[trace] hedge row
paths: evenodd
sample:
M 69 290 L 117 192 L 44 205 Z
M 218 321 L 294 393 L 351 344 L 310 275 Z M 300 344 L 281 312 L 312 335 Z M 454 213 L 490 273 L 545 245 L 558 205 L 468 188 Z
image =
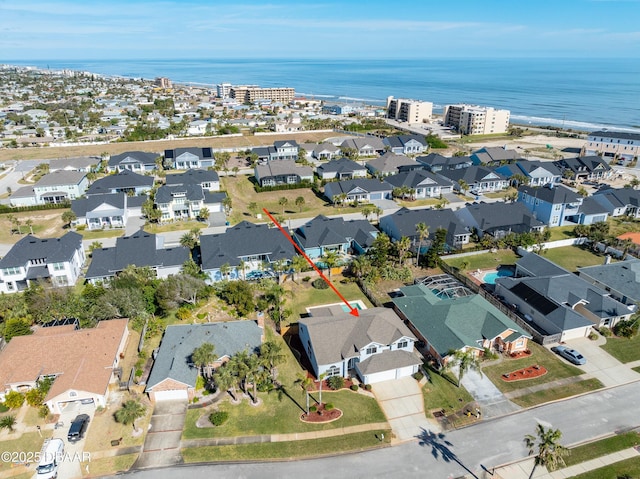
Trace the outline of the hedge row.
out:
M 309 181 L 304 181 L 294 184 L 287 184 L 271 186 L 266 186 L 262 187 L 255 184 L 255 191 L 259 193 L 264 192 L 284 190 L 289 190 L 307 188 L 311 188 L 315 184 Z
M 70 202 L 61 202 L 63 203 L 51 204 L 36 205 L 28 206 L 21 206 L 13 207 L 6 205 L 0 205 L 0 213 L 9 213 L 29 211 L 34 211 L 54 209 L 61 209 L 70 208 L 71 204 Z

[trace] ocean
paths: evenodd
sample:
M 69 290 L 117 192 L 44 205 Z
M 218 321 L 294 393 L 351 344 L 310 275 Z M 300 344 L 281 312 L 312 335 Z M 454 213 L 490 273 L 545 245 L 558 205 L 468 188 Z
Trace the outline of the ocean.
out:
M 152 79 L 159 76 L 168 77 L 175 83 L 210 86 L 225 82 L 233 84 L 257 84 L 264 87 L 283 86 L 295 88 L 297 96 L 311 97 L 331 102 L 383 105 L 389 96 L 434 102 L 434 112 L 440 112 L 444 104 L 467 103 L 510 109 L 512 123 L 556 126 L 581 130 L 592 130 L 604 128 L 640 132 L 640 62 L 630 59 L 466 59 L 376 60 L 221 60 L 199 59 L 147 60 L 82 60 L 0 61 L 5 64 L 28 65 L 55 70 L 69 69 L 111 76 Z

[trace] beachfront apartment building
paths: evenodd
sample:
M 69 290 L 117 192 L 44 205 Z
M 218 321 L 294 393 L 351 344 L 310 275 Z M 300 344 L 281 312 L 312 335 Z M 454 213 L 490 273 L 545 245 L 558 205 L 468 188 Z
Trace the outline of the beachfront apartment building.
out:
M 508 131 L 509 126 L 510 114 L 510 110 L 499 110 L 492 107 L 485 107 L 476 105 L 462 104 L 456 104 L 454 105 L 445 105 L 443 113 L 443 123 L 445 127 L 449 127 L 454 129 L 459 133 L 466 135 L 484 135 L 496 133 L 504 133 Z
M 640 156 L 640 134 L 636 133 L 632 133 L 611 131 L 596 131 L 589 134 L 587 140 L 581 151 L 581 156 L 598 155 L 609 161 L 614 160 L 620 161 L 624 166 Z
M 395 98 L 392 96 L 387 97 L 387 117 L 393 119 L 411 124 L 420 123 L 427 123 L 431 121 L 433 109 L 433 102 L 419 101 L 408 99 Z
M 294 100 L 295 96 L 295 88 L 284 87 L 262 88 L 256 85 L 246 85 L 244 86 L 232 86 L 229 93 L 231 98 L 244 103 L 254 103 L 260 100 L 268 100 L 272 102 L 278 102 L 288 104 Z

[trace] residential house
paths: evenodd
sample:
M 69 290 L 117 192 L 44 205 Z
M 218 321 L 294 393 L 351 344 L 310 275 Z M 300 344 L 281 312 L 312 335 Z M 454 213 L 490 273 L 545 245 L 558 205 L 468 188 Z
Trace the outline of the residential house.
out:
M 340 153 L 340 149 L 336 146 L 331 143 L 327 142 L 322 143 L 314 146 L 310 151 L 312 157 L 318 160 L 331 160 L 337 157 Z
M 114 277 L 128 266 L 149 267 L 155 271 L 157 277 L 163 279 L 173 274 L 179 273 L 184 263 L 192 257 L 188 248 L 179 246 L 164 248 L 164 236 L 146 233 L 142 229 L 132 235 L 116 238 L 116 246 L 96 249 L 92 251 L 92 260 L 85 276 L 87 281 L 93 284 L 105 282 Z
M 37 387 L 38 381 L 47 378 L 54 378 L 53 382 L 43 401 L 51 413 L 58 415 L 69 405 L 91 404 L 95 407 L 106 408 L 110 392 L 118 379 L 117 371 L 125 351 L 128 336 L 127 319 L 115 319 L 100 322 L 95 328 L 87 328 L 77 329 L 77 323 L 69 325 L 35 328 L 34 334 L 14 337 L 0 353 L 0 401 L 4 400 L 6 394 L 10 391 L 24 392 Z
M 481 202 L 467 205 L 456 212 L 457 216 L 461 218 L 470 229 L 475 229 L 480 239 L 487 233 L 496 239 L 500 239 L 510 234 L 534 233 L 543 231 L 545 226 L 543 222 L 539 220 L 521 203 L 487 203 Z
M 512 150 L 502 147 L 484 147 L 472 153 L 471 158 L 473 161 L 474 165 L 495 166 L 516 162 L 523 159 L 519 152 L 516 150 Z
M 355 137 L 357 138 L 348 139 L 342 142 L 340 146 L 342 153 L 345 154 L 345 151 L 353 150 L 359 157 L 368 157 L 375 156 L 385 153 L 386 146 L 381 139 L 374 137 Z
M 400 295 L 393 298 L 394 309 L 405 322 L 418 339 L 423 342 L 430 356 L 442 365 L 446 364 L 454 351 L 470 351 L 477 357 L 482 356 L 485 349 L 502 352 L 512 353 L 526 350 L 531 336 L 498 309 L 478 294 L 451 298 L 438 296 L 422 283 L 400 288 Z
M 70 171 L 79 171 L 87 173 L 92 172 L 97 170 L 101 159 L 100 157 L 94 157 L 86 156 L 84 157 L 80 157 L 57 159 L 49 161 L 49 172 L 52 173 L 59 170 Z
M 214 166 L 215 160 L 214 153 L 210 147 L 190 147 L 188 148 L 184 148 L 168 149 L 164 151 L 164 158 L 166 163 L 171 165 L 172 168 L 181 170 L 198 169 L 206 169 Z
M 416 157 L 416 161 L 422 165 L 428 170 L 435 173 L 442 170 L 467 168 L 474 165 L 471 158 L 467 156 L 460 156 L 446 157 L 436 153 L 430 153 L 429 155 Z
M 609 188 L 597 190 L 593 195 L 592 198 L 605 208 L 610 216 L 614 217 L 623 216 L 628 216 L 635 219 L 640 218 L 640 191 L 632 188 Z
M 166 186 L 185 185 L 190 184 L 199 185 L 204 191 L 215 192 L 220 191 L 220 184 L 219 175 L 214 170 L 194 169 L 189 169 L 183 173 L 171 174 L 166 175 L 165 180 Z
M 575 223 L 585 225 L 590 225 L 598 222 L 602 222 L 606 221 L 609 215 L 609 211 L 607 207 L 598 202 L 593 196 L 583 198 L 582 203 L 580 206 L 578 213 L 570 218 Z
M 368 384 L 407 377 L 417 372 L 421 361 L 413 352 L 416 338 L 391 309 L 385 308 L 362 309 L 357 317 L 345 312 L 323 308 L 324 316 L 312 316 L 299 319 L 299 337 L 316 377 L 325 376 L 358 377 L 362 382 Z
M 198 369 L 195 365 L 192 356 L 194 351 L 205 343 L 213 344 L 217 358 L 212 365 L 205 366 L 209 374 L 216 368 L 228 361 L 233 356 L 244 351 L 250 354 L 258 351 L 262 342 L 263 330 L 253 321 L 242 320 L 199 324 L 171 325 L 166 328 L 156 355 L 151 372 L 147 381 L 145 391 L 153 402 L 172 400 L 182 400 L 186 402 L 192 400 L 195 394 Z
M 371 202 L 372 201 L 392 198 L 392 186 L 387 182 L 374 179 L 356 178 L 358 179 L 347 180 L 327 183 L 324 188 L 324 195 L 333 203 Z
M 202 269 L 211 283 L 225 279 L 244 279 L 253 272 L 260 272 L 272 269 L 272 265 L 277 262 L 289 262 L 295 254 L 294 245 L 276 228 L 271 228 L 266 224 L 254 224 L 243 220 L 238 224 L 227 229 L 224 233 L 205 235 L 200 236 L 200 245 Z
M 313 179 L 313 171 L 312 167 L 299 165 L 289 160 L 273 160 L 263 164 L 255 165 L 254 172 L 256 180 L 261 187 L 293 184 L 297 184 L 303 182 L 311 182 Z
M 98 194 L 113 193 L 123 192 L 127 194 L 140 195 L 145 193 L 152 189 L 154 181 L 153 176 L 141 175 L 128 170 L 123 170 L 122 172 L 106 176 L 95 181 L 86 191 L 87 196 Z
M 394 241 L 399 241 L 403 236 L 411 239 L 413 245 L 417 247 L 419 243 L 419 236 L 416 230 L 416 225 L 423 222 L 428 228 L 428 237 L 424 239 L 423 247 L 428 246 L 434 240 L 438 228 L 447 230 L 446 241 L 446 249 L 450 250 L 459 249 L 465 244 L 469 243 L 471 232 L 464 222 L 450 209 L 422 209 L 410 210 L 405 207 L 391 214 L 381 217 L 379 228 Z
M 207 127 L 212 123 L 208 121 L 204 120 L 197 119 L 199 120 L 194 120 L 190 121 L 187 130 L 187 135 L 192 136 L 201 136 L 207 134 Z
M 88 186 L 88 181 L 84 172 L 80 171 L 73 171 L 60 170 L 44 175 L 37 183 L 32 186 L 23 187 L 12 193 L 10 200 L 11 206 L 30 206 L 35 205 L 64 203 L 77 198 L 83 195 Z
M 528 160 L 518 160 L 518 161 L 497 167 L 495 171 L 506 177 L 511 179 L 517 176 L 521 176 L 525 178 L 524 184 L 534 187 L 557 184 L 561 182 L 562 174 L 559 168 L 551 162 L 547 162 Z
M 581 155 L 584 156 L 598 155 L 609 161 L 620 161 L 623 165 L 627 165 L 640 156 L 640 134 L 636 133 L 610 131 L 596 131 L 588 134 L 587 142 L 582 149 Z
M 637 257 L 640 256 L 640 232 L 636 232 L 630 231 L 616 236 L 617 244 L 618 247 L 623 249 L 623 253 L 631 254 Z
M 454 188 L 459 191 L 462 191 L 461 183 L 466 184 L 471 193 L 478 195 L 484 193 L 489 193 L 501 191 L 509 187 L 509 182 L 508 178 L 490 169 L 483 166 L 470 166 L 470 167 L 458 169 L 444 169 L 438 172 L 438 174 L 454 182 Z
M 160 155 L 156 153 L 152 153 L 139 151 L 131 151 L 109 157 L 107 168 L 109 172 L 121 172 L 127 170 L 134 172 L 142 173 L 155 170 L 157 167 L 156 160 Z
M 112 193 L 92 195 L 74 200 L 71 204 L 71 210 L 76 215 L 76 219 L 71 223 L 75 226 L 80 225 L 86 225 L 89 230 L 93 230 L 109 228 L 125 228 L 128 218 L 141 216 L 142 212 L 142 204 L 147 198 L 143 196 L 135 197 L 129 197 L 124 193 Z
M 33 283 L 42 280 L 47 282 L 54 286 L 73 286 L 79 277 L 86 259 L 82 242 L 82 236 L 74 232 L 69 232 L 59 238 L 48 238 L 40 239 L 32 235 L 27 235 L 19 240 L 0 261 L 0 292 L 11 293 L 25 290 Z
M 424 136 L 415 134 L 403 135 L 387 137 L 382 142 L 389 147 L 389 151 L 398 155 L 421 154 L 426 150 L 428 150 L 428 145 Z
M 413 192 L 412 197 L 416 199 L 438 198 L 442 195 L 452 193 L 454 188 L 453 182 L 447 178 L 437 175 L 426 170 L 419 169 L 399 173 L 384 179 L 395 188 L 407 188 Z
M 551 336 L 557 335 L 558 342 L 590 335 L 592 327 L 612 327 L 619 321 L 628 319 L 632 313 L 627 306 L 621 303 L 599 288 L 566 270 L 559 271 L 549 274 L 549 260 L 533 253 L 528 253 L 523 257 L 528 259 L 527 270 L 532 276 L 513 278 L 504 277 L 496 279 L 496 294 L 504 298 L 505 303 L 515 305 L 518 311 L 542 333 Z
M 336 159 L 332 159 L 326 163 L 317 166 L 316 173 L 321 179 L 326 180 L 336 179 L 341 180 L 345 180 L 355 178 L 365 178 L 367 175 L 367 171 L 366 167 L 352 160 L 345 157 Z
M 211 213 L 223 211 L 223 201 L 227 193 L 212 193 L 202 188 L 199 184 L 188 183 L 181 185 L 163 185 L 157 189 L 154 199 L 154 204 L 155 208 L 161 211 L 160 221 L 163 222 L 180 220 L 199 219 L 201 210 L 206 209 Z
M 382 177 L 396 174 L 400 171 L 409 171 L 413 169 L 418 169 L 423 167 L 414 160 L 401 154 L 396 154 L 391 152 L 387 152 L 381 156 L 367 162 L 366 164 L 366 168 L 372 176 L 378 177 Z
M 292 237 L 309 258 L 314 259 L 320 258 L 330 251 L 335 251 L 342 255 L 355 254 L 361 254 L 367 251 L 377 236 L 378 230 L 366 220 L 354 220 L 346 221 L 341 217 L 334 217 L 330 218 L 320 215 L 294 230 Z
M 575 223 L 574 219 L 579 212 L 583 202 L 583 198 L 572 190 L 562 185 L 554 186 L 554 184 L 543 187 L 521 186 L 518 189 L 518 202 L 524 205 L 539 220 L 551 227 L 562 226 Z
M 600 265 L 578 268 L 578 273 L 579 277 L 605 291 L 615 299 L 620 302 L 630 307 L 635 311 L 640 303 L 640 260 L 630 258 L 626 260 L 602 265 Z
M 582 181 L 597 181 L 611 177 L 612 170 L 605 160 L 598 156 L 582 156 L 584 157 L 568 158 L 560 160 L 553 163 L 562 171 L 563 176 L 579 182 Z
M 293 140 L 287 140 L 285 141 L 275 141 L 273 146 L 263 147 L 257 147 L 252 149 L 252 153 L 258 154 L 258 161 L 263 162 L 277 160 L 292 160 L 294 161 L 298 159 L 299 146 L 297 142 Z

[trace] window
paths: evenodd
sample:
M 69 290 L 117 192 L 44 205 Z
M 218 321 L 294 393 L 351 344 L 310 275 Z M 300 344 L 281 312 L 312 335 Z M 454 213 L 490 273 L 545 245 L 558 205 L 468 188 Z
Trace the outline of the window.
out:
M 73 391 L 70 391 L 69 394 L 70 397 L 75 397 L 77 396 L 77 392 Z
M 375 354 L 377 351 L 377 347 L 375 346 L 373 346 L 366 349 L 366 354 L 368 355 Z
M 53 270 L 56 271 L 61 271 L 65 269 L 65 264 L 63 263 L 54 263 L 53 266 Z
M 15 275 L 20 273 L 20 268 L 18 267 L 10 267 L 12 268 L 7 268 L 3 270 L 3 274 L 6 275 Z
M 408 342 L 409 341 L 406 340 L 402 341 L 397 344 L 397 348 L 399 349 L 403 349 L 407 347 L 408 346 Z

